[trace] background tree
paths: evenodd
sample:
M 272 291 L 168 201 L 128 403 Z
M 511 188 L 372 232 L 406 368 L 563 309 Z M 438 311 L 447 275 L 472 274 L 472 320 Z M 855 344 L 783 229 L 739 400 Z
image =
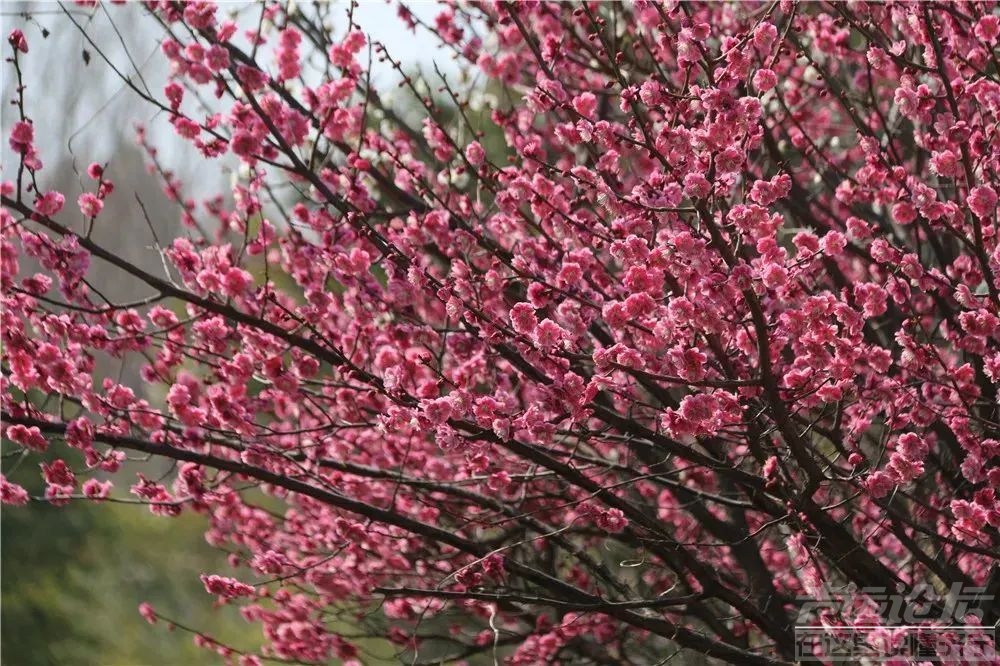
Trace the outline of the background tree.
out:
M 858 625 L 872 643 L 892 639 L 893 614 L 856 588 L 913 596 L 918 590 L 997 586 L 998 327 L 1000 254 L 996 235 L 999 20 L 991 3 L 849 5 L 817 3 L 448 4 L 430 24 L 401 6 L 399 20 L 439 41 L 467 66 L 468 85 L 442 73 L 432 85 L 457 111 L 449 113 L 414 76 L 400 82 L 419 104 L 419 118 L 396 110 L 370 82 L 374 60 L 399 68 L 390 48 L 369 42 L 349 6 L 264 3 L 232 19 L 210 3 L 147 2 L 145 20 L 158 25 L 171 78 L 161 89 L 114 66 L 125 83 L 207 161 L 224 169 L 238 158 L 230 195 L 194 200 L 142 129 L 138 139 L 188 233 L 168 243 L 139 198 L 130 215 L 111 219 L 104 205 L 125 196 L 98 162 L 69 196 L 38 184 L 43 170 L 30 110 L 44 92 L 22 76 L 31 52 L 21 30 L 10 34 L 11 69 L 18 84 L 7 135 L 16 158 L 3 185 L 3 418 L 17 459 L 74 448 L 84 462 L 60 455 L 43 463 L 44 502 L 120 497 L 111 478 L 158 515 L 201 514 L 210 543 L 228 552 L 233 572 L 203 572 L 205 590 L 262 628 L 265 646 L 236 645 L 194 627 L 198 644 L 244 666 L 266 659 L 310 663 L 360 659 L 363 637 L 388 638 L 408 663 L 507 658 L 514 663 L 658 663 L 680 650 L 737 664 L 784 663 L 796 657 L 794 624 Z M 149 230 L 155 268 L 108 250 L 101 237 L 131 223 Z M 143 296 L 123 303 L 87 272 L 100 262 L 144 287 Z M 156 395 L 94 370 L 105 356 L 136 363 Z M 130 485 L 121 472 L 128 455 L 169 460 L 168 477 L 140 471 Z M 803 616 L 804 599 L 852 597 L 851 607 Z M 15 505 L 31 499 L 24 487 L 5 478 L 0 498 Z M 471 113 L 485 112 L 504 140 L 485 141 Z M 996 606 L 973 604 L 963 621 L 996 622 Z M 69 14 L 99 58 L 105 49 Z

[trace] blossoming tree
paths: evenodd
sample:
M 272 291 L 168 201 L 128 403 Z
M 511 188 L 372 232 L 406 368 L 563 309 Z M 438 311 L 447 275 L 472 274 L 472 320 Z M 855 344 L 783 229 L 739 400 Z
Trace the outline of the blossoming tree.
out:
M 147 210 L 128 220 L 103 219 L 104 201 L 126 196 L 94 163 L 80 192 L 46 191 L 31 109 L 44 101 L 43 81 L 21 80 L 21 65 L 36 48 L 20 30 L 9 35 L 7 72 L 20 83 L 4 122 L 17 162 L 5 165 L 2 189 L 3 408 L 7 459 L 77 449 L 84 463 L 45 462 L 38 493 L 4 478 L 0 493 L 5 504 L 133 497 L 167 519 L 185 510 L 204 515 L 209 542 L 229 551 L 233 571 L 195 573 L 219 603 L 236 604 L 267 640 L 258 652 L 198 634 L 199 642 L 233 664 L 362 662 L 354 637 L 388 637 L 408 664 L 505 659 L 513 663 L 663 663 L 680 650 L 736 664 L 781 664 L 797 658 L 795 624 L 866 628 L 868 641 L 891 639 L 893 618 L 862 593 L 838 609 L 803 614 L 804 600 L 873 587 L 910 598 L 915 590 L 997 586 L 1000 488 L 1000 241 L 996 208 L 1000 173 L 1000 24 L 995 3 L 449 3 L 427 24 L 401 6 L 398 19 L 480 76 L 470 88 L 438 77 L 434 98 L 403 76 L 423 122 L 401 115 L 369 81 L 372 60 L 402 69 L 389 48 L 369 41 L 349 5 L 265 3 L 254 26 L 238 25 L 211 3 L 158 0 L 141 8 L 161 32 L 172 75 L 157 95 L 127 79 L 138 102 L 151 105 L 208 161 L 242 165 L 231 191 L 201 202 L 185 194 L 190 185 L 160 167 L 152 135 L 139 134 L 153 173 L 181 208 L 186 235 L 157 249 L 163 268 L 143 270 L 95 241 L 95 225 L 146 225 Z M 142 302 L 115 303 L 87 275 L 98 262 L 146 289 Z M 147 387 L 124 385 L 95 371 L 98 358 L 139 360 Z M 136 454 L 177 463 L 165 479 L 121 465 Z M 997 609 L 973 604 L 959 622 L 993 624 Z M 472 114 L 486 85 L 496 92 L 478 121 Z M 161 620 L 153 600 L 141 610 L 150 622 Z M 503 141 L 483 140 L 484 118 Z

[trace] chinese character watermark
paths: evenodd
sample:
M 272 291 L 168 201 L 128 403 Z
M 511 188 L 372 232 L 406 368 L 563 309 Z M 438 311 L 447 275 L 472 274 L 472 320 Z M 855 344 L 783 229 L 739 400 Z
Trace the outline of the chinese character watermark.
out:
M 875 662 L 899 659 L 936 663 L 983 662 L 996 660 L 997 626 L 984 625 L 985 608 L 994 600 L 983 587 L 972 587 L 955 584 L 943 595 L 928 585 L 919 585 L 904 595 L 885 588 L 858 588 L 851 586 L 838 593 L 827 592 L 817 597 L 802 599 L 795 630 L 795 659 L 804 663 L 855 662 Z

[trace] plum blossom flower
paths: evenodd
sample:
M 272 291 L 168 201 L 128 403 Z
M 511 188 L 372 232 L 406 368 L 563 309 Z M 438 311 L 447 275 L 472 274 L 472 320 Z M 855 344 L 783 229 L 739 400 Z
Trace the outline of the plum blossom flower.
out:
M 84 495 L 89 498 L 94 499 L 102 499 L 108 497 L 113 486 L 113 482 L 109 480 L 102 481 L 97 479 L 92 478 L 83 483 L 82 490 Z
M 996 209 L 998 200 L 998 195 L 991 185 L 982 185 L 973 188 L 970 192 L 967 200 L 970 210 L 979 218 L 984 219 L 993 215 Z
M 563 340 L 567 338 L 567 332 L 555 322 L 550 319 L 543 319 L 535 328 L 533 334 L 534 341 L 540 348 L 549 349 L 559 346 Z
M 35 203 L 35 208 L 41 215 L 48 216 L 52 216 L 58 213 L 63 207 L 65 199 L 60 192 L 50 191 L 36 198 Z
M 975 36 L 980 40 L 990 45 L 995 45 L 1000 34 L 1000 17 L 993 15 L 986 15 L 979 19 L 974 29 Z
M 774 88 L 777 84 L 777 75 L 771 69 L 760 69 L 754 74 L 753 84 L 755 88 L 761 92 L 765 92 Z
M 952 150 L 942 150 L 934 153 L 930 160 L 932 169 L 939 175 L 945 177 L 953 177 L 959 173 L 959 159 Z
M 875 471 L 865 480 L 865 485 L 869 493 L 876 499 L 886 496 L 896 485 L 891 476 L 884 471 Z
M 207 592 L 226 598 L 249 597 L 255 596 L 256 592 L 254 587 L 241 582 L 235 579 L 214 574 L 208 575 L 202 574 L 201 580 Z
M 103 201 L 92 193 L 83 193 L 78 199 L 78 205 L 84 217 L 93 218 L 99 215 L 103 207 Z
M 29 449 L 40 451 L 45 451 L 48 446 L 48 442 L 42 434 L 40 429 L 36 426 L 29 427 L 21 424 L 10 425 L 6 430 L 6 437 L 11 440 Z
M 598 525 L 603 529 L 611 533 L 619 533 L 625 530 L 629 522 L 622 511 L 616 508 L 610 508 L 598 516 Z
M 527 335 L 532 334 L 538 325 L 538 321 L 533 307 L 527 303 L 517 303 L 510 311 L 510 317 L 513 328 L 516 332 Z
M 34 127 L 32 123 L 24 121 L 17 121 L 11 129 L 9 144 L 12 150 L 17 153 L 24 154 L 28 153 L 34 142 Z
M 139 614 L 150 624 L 156 624 L 158 617 L 152 605 L 146 602 L 142 602 L 138 608 Z
M 23 505 L 27 504 L 29 500 L 29 496 L 26 490 L 21 486 L 8 480 L 4 475 L 0 474 L 0 503 L 11 505 Z
M 20 29 L 13 29 L 8 36 L 8 41 L 16 51 L 23 53 L 28 53 L 29 51 L 28 43 L 23 33 Z
M 754 31 L 753 36 L 753 40 L 754 44 L 761 52 L 765 52 L 769 51 L 777 39 L 778 35 L 778 31 L 776 26 L 770 22 L 764 21 L 759 24 Z
M 482 165 L 485 159 L 485 151 L 479 142 L 473 141 L 466 146 L 465 155 L 470 164 L 475 167 Z

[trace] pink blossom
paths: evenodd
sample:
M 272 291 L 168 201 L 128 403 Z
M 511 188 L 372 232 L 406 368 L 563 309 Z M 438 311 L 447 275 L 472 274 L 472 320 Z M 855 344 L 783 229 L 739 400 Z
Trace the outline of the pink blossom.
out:
M 144 327 L 144 322 L 139 313 L 132 309 L 118 311 L 114 319 L 116 324 L 123 328 L 133 330 L 142 330 Z
M 584 93 L 574 98 L 572 104 L 577 113 L 586 118 L 592 117 L 597 106 L 597 99 L 595 95 L 591 93 Z
M 923 461 L 911 459 L 898 453 L 891 456 L 887 470 L 893 477 L 895 481 L 901 484 L 905 484 L 910 482 L 919 477 L 924 471 Z
M 228 68 L 230 63 L 229 52 L 223 47 L 214 43 L 208 50 L 205 56 L 205 63 L 209 70 L 213 72 L 219 72 Z
M 918 114 L 920 103 L 918 92 L 910 86 L 904 84 L 896 89 L 894 97 L 894 102 L 902 115 L 913 118 Z
M 238 131 L 233 137 L 230 143 L 230 147 L 233 153 L 244 158 L 251 158 L 252 156 L 261 152 L 261 141 L 253 134 L 247 131 Z
M 446 422 L 452 417 L 453 411 L 453 407 L 451 401 L 447 398 L 439 398 L 429 402 L 425 405 L 424 412 L 429 421 L 435 425 L 440 425 Z
M 78 199 L 78 205 L 82 213 L 85 217 L 92 218 L 99 215 L 103 207 L 103 201 L 95 195 L 91 193 L 83 193 Z
M 169 82 L 164 89 L 164 93 L 170 104 L 171 110 L 178 111 L 184 96 L 184 90 L 182 86 L 176 82 Z
M 892 210 L 892 218 L 898 223 L 904 225 L 910 224 L 916 220 L 918 216 L 916 208 L 911 204 L 907 202 L 900 202 L 893 205 Z
M 635 293 L 627 297 L 623 305 L 626 316 L 630 318 L 645 316 L 651 313 L 655 307 L 655 302 L 649 293 L 642 292 L 640 293 Z
M 534 309 L 528 303 L 517 303 L 510 311 L 510 317 L 514 330 L 519 333 L 527 335 L 533 333 L 538 324 Z
M 533 338 L 538 346 L 544 348 L 550 348 L 558 346 L 566 337 L 566 331 L 552 320 L 548 319 L 544 319 L 534 328 Z
M 825 254 L 832 256 L 837 256 L 843 253 L 847 244 L 847 240 L 843 234 L 837 231 L 829 231 L 820 241 L 820 247 Z
M 263 640 L 245 655 L 193 625 L 196 643 L 228 663 L 360 663 L 359 652 L 334 619 L 362 611 L 402 656 L 424 655 L 427 626 L 440 627 L 455 655 L 488 653 L 497 636 L 517 636 L 503 657 L 516 665 L 638 658 L 684 648 L 737 663 L 787 660 L 783 626 L 875 627 L 871 640 L 898 640 L 867 599 L 815 617 L 781 601 L 892 579 L 905 597 L 942 571 L 920 551 L 946 553 L 949 567 L 974 586 L 989 582 L 1000 528 L 1000 449 L 993 395 L 1000 376 L 999 87 L 993 69 L 1000 23 L 989 3 L 963 3 L 958 10 L 914 3 L 745 7 L 738 3 L 627 3 L 444 3 L 429 14 L 398 6 L 397 20 L 412 39 L 441 44 L 461 64 L 458 75 L 410 74 L 392 44 L 368 43 L 364 11 L 343 23 L 321 3 L 264 3 L 242 19 L 215 2 L 146 2 L 135 27 L 159 46 L 147 64 L 165 76 L 122 91 L 172 130 L 134 132 L 146 168 L 112 184 L 103 158 L 47 122 L 42 146 L 39 108 L 67 92 L 28 65 L 23 34 L 10 37 L 11 164 L 0 186 L 0 385 L 5 441 L 23 487 L 0 477 L 0 500 L 107 508 L 116 484 L 158 517 L 193 512 L 232 570 L 203 575 L 207 607 L 234 604 Z M 44 189 L 71 176 L 73 158 L 94 186 L 76 200 L 83 215 L 55 219 L 69 194 Z M 109 224 L 91 225 L 117 186 L 129 210 Z M 163 188 L 166 209 L 142 194 L 142 179 Z M 396 76 L 403 99 L 392 100 L 378 67 Z M 704 596 L 715 623 L 683 601 Z M 177 521 L 161 521 L 167 547 Z M 500 604 L 511 593 L 532 603 Z
M 853 239 L 859 240 L 866 239 L 871 237 L 871 230 L 868 224 L 856 217 L 851 217 L 847 219 L 847 228 L 850 235 Z
M 73 486 L 77 483 L 73 472 L 67 465 L 64 460 L 58 459 L 50 463 L 41 463 L 43 475 L 46 483 L 58 485 Z
M 787 174 L 781 174 L 768 181 L 757 180 L 753 185 L 750 192 L 750 199 L 755 202 L 763 206 L 768 206 L 776 201 L 785 197 L 791 189 L 791 177 Z
M 29 49 L 27 41 L 23 33 L 20 29 L 14 29 L 9 33 L 8 40 L 15 50 L 24 53 L 28 53 Z
M 760 69 L 755 74 L 753 80 L 754 87 L 761 92 L 765 92 L 773 88 L 777 85 L 777 76 L 771 69 Z
M 57 214 L 63 207 L 65 199 L 61 193 L 50 191 L 35 199 L 35 208 L 40 215 L 49 216 Z
M 39 451 L 45 451 L 48 447 L 48 442 L 36 425 L 30 427 L 19 424 L 15 424 L 7 427 L 6 432 L 6 437 L 11 440 L 27 448 Z
M 254 556 L 252 565 L 257 570 L 263 573 L 272 574 L 280 574 L 288 564 L 287 558 L 281 553 L 273 550 L 269 550 L 263 553 L 259 553 Z
M 875 498 L 881 498 L 889 494 L 895 484 L 891 477 L 885 471 L 876 471 L 870 475 L 865 482 L 868 492 Z
M 337 258 L 337 264 L 338 268 L 348 275 L 360 276 L 368 272 L 371 264 L 371 257 L 368 252 L 360 248 L 355 247 L 346 255 Z
M 953 177 L 959 173 L 959 162 L 958 158 L 954 152 L 950 150 L 935 152 L 931 159 L 931 164 L 932 168 L 938 175 L 946 177 Z
M 65 434 L 65 441 L 71 446 L 82 450 L 89 449 L 92 445 L 94 437 L 94 430 L 92 425 L 86 417 L 79 417 L 69 422 Z
M 687 195 L 694 198 L 706 198 L 711 192 L 711 184 L 702 173 L 690 173 L 684 177 L 684 190 Z
M 770 456 L 765 462 L 763 469 L 763 474 L 764 478 L 770 480 L 775 478 L 778 472 L 778 459 L 774 456 Z
M 765 52 L 771 49 L 778 36 L 778 30 L 774 24 L 765 21 L 760 23 L 753 32 L 753 40 L 754 44 L 760 51 Z
M 102 499 L 108 497 L 113 486 L 112 481 L 102 481 L 93 478 L 87 480 L 82 487 L 83 494 L 89 498 L 96 499 Z
M 569 286 L 577 285 L 583 277 L 583 269 L 577 262 L 565 262 L 558 275 L 558 280 L 562 285 Z
M 49 502 L 52 506 L 64 506 L 68 504 L 74 492 L 74 487 L 70 486 L 50 483 L 46 487 L 44 495 L 45 500 Z
M 761 279 L 765 287 L 771 289 L 779 287 L 785 284 L 788 279 L 788 270 L 783 266 L 774 263 L 765 265 L 761 272 Z
M 17 121 L 14 125 L 11 131 L 9 142 L 11 149 L 15 152 L 25 154 L 29 152 L 34 142 L 34 127 L 32 123 L 23 121 Z
M 171 387 L 167 394 L 167 402 L 174 410 L 178 410 L 189 405 L 192 399 L 190 389 L 184 384 L 177 383 Z
M 139 605 L 138 609 L 141 616 L 150 624 L 155 624 L 158 618 L 158 617 L 153 607 L 148 602 L 144 602 Z
M 471 165 L 475 167 L 482 165 L 485 159 L 485 151 L 479 142 L 474 141 L 469 143 L 465 150 L 465 155 Z
M 616 508 L 611 508 L 600 515 L 598 519 L 598 525 L 603 529 L 612 533 L 619 533 L 625 530 L 629 522 L 622 511 Z
M 215 13 L 217 9 L 215 3 L 204 0 L 197 0 L 185 4 L 183 14 L 185 20 L 192 28 L 199 29 L 206 29 L 212 27 L 215 23 Z
M 201 579 L 207 591 L 212 594 L 227 598 L 243 597 L 255 595 L 255 589 L 251 586 L 231 578 L 213 574 L 211 575 L 202 575 Z
M 854 291 L 855 297 L 862 307 L 864 316 L 869 317 L 878 316 L 886 312 L 888 299 L 885 290 L 874 284 L 868 283 L 855 285 Z
M 695 394 L 686 397 L 681 403 L 679 411 L 684 418 L 695 423 L 705 423 L 711 421 L 715 416 L 717 408 L 717 404 L 713 397 L 707 394 Z
M 980 17 L 974 29 L 974 33 L 977 38 L 986 43 L 991 45 L 995 44 L 1000 33 L 1000 17 L 993 15 L 988 15 Z
M 897 443 L 897 448 L 900 453 L 911 459 L 917 459 L 922 458 L 928 454 L 929 447 L 926 441 L 914 433 L 906 433 L 901 435 Z
M 222 280 L 226 293 L 233 297 L 242 296 L 253 283 L 253 277 L 246 271 L 237 267 L 230 267 L 226 272 Z
M 0 503 L 12 505 L 23 505 L 27 504 L 29 500 L 29 496 L 27 492 L 23 487 L 8 480 L 4 475 L 0 474 Z
M 970 192 L 967 201 L 970 209 L 979 218 L 984 219 L 992 216 L 995 211 L 997 206 L 998 196 L 993 188 L 988 185 L 983 185 L 972 188 Z

